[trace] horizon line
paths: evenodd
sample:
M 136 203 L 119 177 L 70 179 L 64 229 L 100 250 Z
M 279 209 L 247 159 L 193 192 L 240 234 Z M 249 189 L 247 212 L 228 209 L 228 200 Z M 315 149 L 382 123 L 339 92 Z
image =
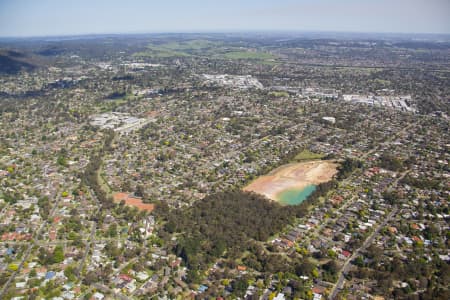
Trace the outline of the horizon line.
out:
M 356 31 L 324 30 L 309 30 L 287 29 L 235 29 L 233 30 L 191 30 L 145 31 L 114 32 L 69 33 L 65 34 L 32 35 L 0 35 L 0 39 L 34 39 L 57 38 L 84 37 L 87 36 L 98 36 L 113 35 L 117 36 L 124 35 L 141 35 L 164 34 L 231 34 L 254 33 L 273 33 L 296 34 L 294 33 L 312 34 L 316 33 L 323 34 L 351 34 L 374 35 L 385 35 L 426 36 L 446 36 L 450 37 L 450 33 L 424 32 L 399 32 L 377 31 Z

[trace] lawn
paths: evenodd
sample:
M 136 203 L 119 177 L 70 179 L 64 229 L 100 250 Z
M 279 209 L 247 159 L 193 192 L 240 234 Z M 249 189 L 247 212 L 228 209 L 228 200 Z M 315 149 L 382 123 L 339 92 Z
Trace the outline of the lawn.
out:
M 220 42 L 216 42 L 205 40 L 189 40 L 191 41 L 176 42 L 172 42 L 164 44 L 160 46 L 166 49 L 176 50 L 180 51 L 181 50 L 198 50 L 212 48 L 218 47 L 222 45 L 224 43 Z
M 268 95 L 275 97 L 287 97 L 290 95 L 287 92 L 283 91 L 272 91 L 268 93 L 270 94 Z
M 140 52 L 134 53 L 133 56 L 138 57 L 148 57 L 161 58 L 180 57 L 184 57 L 189 56 L 189 54 L 184 52 L 176 51 L 166 48 L 164 48 L 156 46 L 147 46 L 148 50 Z
M 189 40 L 191 41 L 172 42 L 160 44 L 152 44 L 147 46 L 147 50 L 140 52 L 134 53 L 133 56 L 162 58 L 177 57 L 185 57 L 193 55 L 200 55 L 205 54 L 209 51 L 214 50 L 222 44 L 222 43 L 215 42 L 206 40 Z
M 220 59 L 243 60 L 245 59 L 271 63 L 276 57 L 270 53 L 259 51 L 252 51 L 238 47 L 224 47 L 223 42 L 219 42 L 199 39 L 197 40 L 175 42 L 171 42 L 160 44 L 152 44 L 147 46 L 145 51 L 134 53 L 133 56 L 138 57 L 168 58 L 175 57 L 204 56 Z
M 256 52 L 250 51 L 240 50 L 238 51 L 233 51 L 222 54 L 220 54 L 220 57 L 226 59 L 247 59 L 262 60 L 266 60 L 275 59 L 275 58 L 272 54 L 265 52 Z
M 305 161 L 312 160 L 321 159 L 325 156 L 322 154 L 315 153 L 305 149 L 306 150 L 304 150 L 296 155 L 294 159 L 294 160 L 299 161 Z
M 111 111 L 116 108 L 131 101 L 139 100 L 139 98 L 134 96 L 130 94 L 128 94 L 123 97 L 114 99 L 104 99 L 100 101 L 97 102 L 97 106 L 100 110 L 100 112 L 107 112 Z

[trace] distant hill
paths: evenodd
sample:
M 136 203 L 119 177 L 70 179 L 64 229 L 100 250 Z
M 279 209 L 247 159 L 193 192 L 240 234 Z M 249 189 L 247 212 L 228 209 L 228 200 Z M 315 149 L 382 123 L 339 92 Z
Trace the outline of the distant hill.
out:
M 39 66 L 34 62 L 32 57 L 25 53 L 12 50 L 8 50 L 0 49 L 0 74 L 15 74 L 23 70 L 27 71 L 31 71 L 37 68 Z
M 50 46 L 35 52 L 39 55 L 44 56 L 55 56 L 63 54 L 66 52 L 66 49 L 56 46 Z

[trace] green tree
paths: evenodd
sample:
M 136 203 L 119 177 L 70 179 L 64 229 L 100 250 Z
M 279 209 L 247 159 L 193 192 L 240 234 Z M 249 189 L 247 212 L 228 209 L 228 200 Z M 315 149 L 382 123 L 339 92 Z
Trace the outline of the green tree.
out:
M 53 257 L 52 259 L 53 263 L 59 263 L 63 261 L 64 259 L 64 252 L 62 246 L 58 245 L 59 246 L 56 246 L 53 253 Z
M 57 164 L 61 166 L 65 166 L 63 167 L 67 166 L 67 161 L 65 157 L 60 155 L 61 156 L 58 156 L 57 160 Z
M 37 276 L 37 273 L 35 269 L 34 268 L 30 271 L 29 276 L 30 277 L 32 278 Z
M 233 290 L 235 294 L 239 296 L 243 296 L 248 287 L 248 282 L 246 278 L 239 278 L 232 282 L 232 284 Z
M 73 266 L 69 266 L 64 270 L 64 274 L 69 280 L 70 281 L 76 281 L 75 268 Z
M 18 265 L 16 264 L 12 264 L 14 263 L 8 265 L 8 269 L 11 271 L 17 271 L 18 269 Z
M 110 225 L 108 231 L 108 235 L 111 237 L 116 237 L 117 235 L 117 224 L 114 223 Z

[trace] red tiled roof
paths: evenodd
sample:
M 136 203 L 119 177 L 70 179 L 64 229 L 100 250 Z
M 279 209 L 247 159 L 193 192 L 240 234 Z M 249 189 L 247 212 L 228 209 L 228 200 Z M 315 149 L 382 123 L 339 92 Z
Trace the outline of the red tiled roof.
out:
M 351 252 L 344 250 L 342 251 L 342 255 L 344 255 L 346 257 L 350 257 L 351 256 Z
M 19 241 L 24 240 L 30 240 L 32 236 L 30 235 L 32 234 L 23 234 L 14 232 L 10 232 L 8 233 L 4 233 L 1 237 L 2 241 L 11 241 L 15 240 Z
M 412 239 L 416 242 L 421 242 L 422 241 L 419 237 L 415 236 L 413 236 Z
M 242 271 L 246 271 L 247 267 L 246 269 L 246 266 L 238 265 L 237 268 L 237 270 Z
M 411 225 L 411 228 L 417 230 L 421 228 L 416 224 L 415 223 Z
M 125 274 L 121 274 L 120 273 L 119 278 L 125 281 L 131 281 L 134 279 L 129 276 Z
M 312 288 L 312 292 L 316 294 L 321 294 L 323 293 L 325 289 L 323 287 L 319 286 L 315 286 Z

